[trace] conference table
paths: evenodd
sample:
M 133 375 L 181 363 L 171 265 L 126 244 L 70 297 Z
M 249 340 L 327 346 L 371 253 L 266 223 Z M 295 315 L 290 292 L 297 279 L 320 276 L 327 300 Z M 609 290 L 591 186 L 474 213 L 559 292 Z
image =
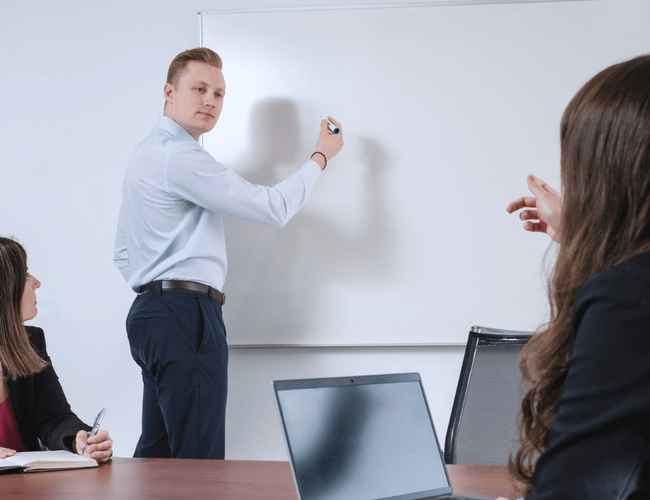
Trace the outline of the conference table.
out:
M 148 459 L 114 458 L 112 462 L 98 468 L 78 470 L 0 475 L 0 500 L 43 500 L 136 499 L 140 500 L 153 499 L 161 500 L 174 499 L 255 500 L 298 500 L 288 462 L 267 461 Z M 515 499 L 515 490 L 505 467 L 485 465 L 449 465 L 448 470 L 455 494 L 494 497 L 498 495 Z

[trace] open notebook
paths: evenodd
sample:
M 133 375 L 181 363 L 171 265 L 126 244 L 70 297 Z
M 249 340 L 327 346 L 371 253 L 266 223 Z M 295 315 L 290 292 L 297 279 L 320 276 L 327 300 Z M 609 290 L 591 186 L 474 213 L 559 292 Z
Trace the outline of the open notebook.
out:
M 97 467 L 98 463 L 93 459 L 82 456 L 63 450 L 56 451 L 28 452 L 21 452 L 17 453 L 13 456 L 0 460 L 0 473 L 5 472 L 30 472 L 56 470 Z

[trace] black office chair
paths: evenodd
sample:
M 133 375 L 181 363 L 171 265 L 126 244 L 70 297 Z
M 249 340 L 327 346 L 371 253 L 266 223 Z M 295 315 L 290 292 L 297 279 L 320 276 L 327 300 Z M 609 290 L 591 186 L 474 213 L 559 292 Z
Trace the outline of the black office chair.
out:
M 445 461 L 449 464 L 461 463 L 468 464 L 507 464 L 510 453 L 519 446 L 517 422 L 523 390 L 519 368 L 519 353 L 532 334 L 528 332 L 501 330 L 475 326 L 470 330 L 445 442 Z

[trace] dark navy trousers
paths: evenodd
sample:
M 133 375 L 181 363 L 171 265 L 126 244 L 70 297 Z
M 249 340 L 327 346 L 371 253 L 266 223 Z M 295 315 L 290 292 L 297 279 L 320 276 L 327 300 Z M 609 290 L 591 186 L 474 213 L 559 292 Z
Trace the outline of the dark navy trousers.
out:
M 221 306 L 208 296 L 185 290 L 152 290 L 135 298 L 128 315 L 126 324 L 132 357 L 141 369 L 144 386 L 142 410 L 142 432 L 135 451 L 134 457 L 193 458 L 224 459 L 225 450 L 225 417 L 226 411 L 228 350 Z

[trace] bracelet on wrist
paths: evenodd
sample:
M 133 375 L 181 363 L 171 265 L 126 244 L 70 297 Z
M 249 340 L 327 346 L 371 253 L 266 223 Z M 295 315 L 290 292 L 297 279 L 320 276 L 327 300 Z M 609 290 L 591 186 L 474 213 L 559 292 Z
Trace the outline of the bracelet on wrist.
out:
M 328 161 L 327 157 L 323 152 L 319 151 L 316 151 L 311 154 L 310 159 L 314 160 L 313 159 L 315 155 L 320 155 L 323 157 L 324 163 L 322 170 L 325 170 L 326 166 L 327 168 Z

